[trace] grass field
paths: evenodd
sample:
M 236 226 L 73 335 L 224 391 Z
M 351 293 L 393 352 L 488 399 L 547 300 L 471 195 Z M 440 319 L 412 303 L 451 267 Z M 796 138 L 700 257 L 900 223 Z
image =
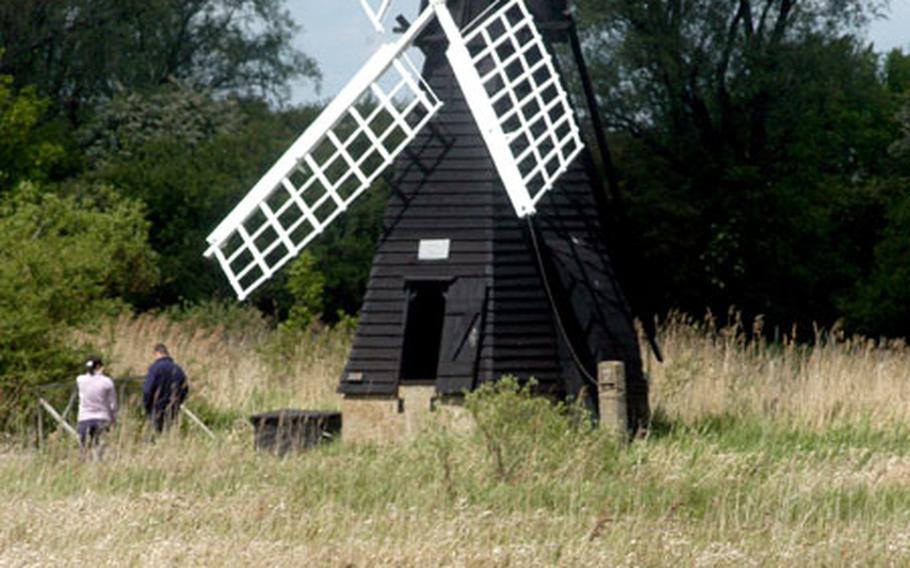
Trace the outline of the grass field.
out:
M 193 406 L 219 427 L 215 442 L 189 429 L 151 446 L 141 442 L 140 420 L 133 414 L 111 435 L 108 457 L 102 464 L 81 463 L 69 440 L 55 436 L 38 452 L 9 441 L 0 454 L 0 566 L 94 563 L 104 565 L 295 565 L 306 559 L 316 565 L 619 566 L 778 566 L 905 565 L 910 563 L 910 390 L 910 349 L 900 343 L 884 344 L 821 333 L 813 349 L 785 340 L 773 345 L 747 339 L 740 325 L 716 328 L 677 316 L 660 328 L 666 363 L 649 362 L 656 419 L 650 434 L 627 447 L 546 404 L 508 388 L 475 396 L 470 403 L 483 427 L 465 435 L 439 428 L 408 444 L 381 446 L 332 445 L 284 460 L 254 454 L 245 414 L 279 406 L 331 407 L 338 404 L 334 390 L 350 337 L 343 329 L 302 335 L 276 333 L 254 320 L 227 330 L 204 322 L 146 316 L 119 320 L 96 334 L 116 373 L 142 372 L 153 341 L 168 342 L 193 379 Z

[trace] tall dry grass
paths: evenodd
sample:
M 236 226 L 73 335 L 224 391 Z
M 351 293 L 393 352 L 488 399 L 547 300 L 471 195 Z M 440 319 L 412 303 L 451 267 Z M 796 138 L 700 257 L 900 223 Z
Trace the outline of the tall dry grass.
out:
M 774 422 L 785 422 L 800 428 L 819 430 L 837 425 L 867 421 L 879 428 L 910 423 L 910 350 L 903 340 L 875 340 L 844 335 L 842 331 L 815 330 L 815 341 L 807 346 L 787 336 L 772 344 L 761 335 L 761 319 L 748 326 L 734 316 L 732 324 L 718 328 L 712 317 L 702 321 L 674 313 L 659 329 L 659 338 L 666 360 L 660 365 L 649 352 L 645 364 L 652 378 L 652 405 L 671 417 L 692 423 L 709 416 L 726 415 L 758 417 Z
M 866 421 L 879 427 L 910 423 L 910 349 L 904 341 L 877 341 L 860 337 L 849 337 L 838 331 L 816 331 L 814 344 L 801 343 L 787 336 L 770 343 L 761 333 L 761 320 L 745 323 L 732 316 L 730 325 L 718 326 L 712 317 L 699 320 L 680 314 L 671 314 L 659 328 L 658 339 L 666 360 L 659 364 L 644 344 L 645 366 L 651 378 L 651 405 L 661 415 L 689 424 L 718 415 L 758 417 L 816 431 L 836 425 Z M 100 346 L 111 362 L 107 367 L 117 376 L 142 375 L 150 362 L 153 343 L 164 342 L 190 375 L 194 396 L 217 409 L 250 412 L 279 407 L 336 408 L 340 400 L 335 392 L 350 346 L 350 328 L 320 329 L 303 332 L 276 331 L 251 312 L 240 312 L 237 323 L 227 327 L 222 323 L 157 315 L 124 316 L 101 324 L 82 338 Z
M 217 409 L 247 412 L 279 407 L 336 408 L 339 400 L 336 389 L 350 344 L 350 330 L 343 328 L 316 328 L 305 331 L 273 330 L 261 319 L 247 312 L 242 325 L 206 324 L 193 317 L 176 318 L 165 315 L 126 315 L 100 324 L 90 333 L 83 332 L 82 339 L 99 346 L 108 359 L 107 370 L 117 377 L 143 375 L 152 360 L 152 348 L 157 343 L 164 343 L 188 375 L 193 398 Z
M 816 331 L 814 344 L 800 343 L 787 336 L 771 343 L 761 335 L 761 321 L 745 323 L 733 318 L 731 324 L 719 327 L 711 317 L 701 320 L 674 313 L 659 328 L 658 337 L 666 362 L 658 363 L 644 344 L 645 366 L 651 378 L 651 405 L 665 416 L 691 424 L 710 416 L 733 415 L 760 417 L 814 430 L 863 420 L 879 426 L 910 423 L 910 348 L 903 340 L 877 341 L 860 337 L 849 337 L 837 330 L 829 332 Z M 100 346 L 110 361 L 108 368 L 117 376 L 142 375 L 150 361 L 153 343 L 164 342 L 190 375 L 195 395 L 217 408 L 250 411 L 268 405 L 327 408 L 337 407 L 339 399 L 335 391 L 350 347 L 350 328 L 320 329 L 303 332 L 278 332 L 247 312 L 242 325 L 207 324 L 192 318 L 175 318 L 164 315 L 123 316 L 100 325 L 85 338 Z
M 252 452 L 249 426 L 225 425 L 214 442 L 188 429 L 148 446 L 127 424 L 112 432 L 109 458 L 102 464 L 81 463 L 69 440 L 55 435 L 42 450 L 0 449 L 0 566 L 92 563 L 100 565 L 294 565 L 307 561 L 329 566 L 426 565 L 479 566 L 897 566 L 910 564 L 910 430 L 905 425 L 910 352 L 901 342 L 880 343 L 822 333 L 811 348 L 788 340 L 769 345 L 739 322 L 722 328 L 674 315 L 659 330 L 666 363 L 651 363 L 652 403 L 661 419 L 648 437 L 625 447 L 536 401 L 496 395 L 475 415 L 488 425 L 462 435 L 441 429 L 399 446 L 353 446 L 340 443 L 282 460 Z M 164 340 L 189 371 L 197 400 L 222 409 L 249 412 L 279 401 L 296 406 L 330 405 L 351 337 L 344 331 L 304 334 L 277 332 L 256 321 L 226 327 L 162 315 L 119 319 L 92 332 L 118 374 L 143 371 L 151 344 Z

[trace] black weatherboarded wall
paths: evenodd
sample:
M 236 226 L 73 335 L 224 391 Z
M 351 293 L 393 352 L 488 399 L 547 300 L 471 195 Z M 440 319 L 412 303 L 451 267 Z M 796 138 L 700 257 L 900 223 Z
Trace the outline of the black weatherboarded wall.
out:
M 444 56 L 444 43 L 433 38 L 438 32 L 430 28 L 422 45 L 427 55 L 423 76 L 444 103 L 431 128 L 425 129 L 396 162 L 392 192 L 354 343 L 339 389 L 347 395 L 396 394 L 400 383 L 434 384 L 440 394 L 457 394 L 507 374 L 538 380 L 539 390 L 559 396 L 584 394 L 596 397 L 596 388 L 590 381 L 596 374 L 596 361 L 621 359 L 626 365 L 631 409 L 636 422 L 646 419 L 647 393 L 633 324 L 610 266 L 592 193 L 604 187 L 593 177 L 589 152 L 584 152 L 539 205 L 532 225 L 515 216 L 477 127 Z M 489 4 L 485 1 L 465 0 L 450 3 L 454 15 L 464 23 Z M 422 240 L 425 246 L 428 259 L 419 258 Z

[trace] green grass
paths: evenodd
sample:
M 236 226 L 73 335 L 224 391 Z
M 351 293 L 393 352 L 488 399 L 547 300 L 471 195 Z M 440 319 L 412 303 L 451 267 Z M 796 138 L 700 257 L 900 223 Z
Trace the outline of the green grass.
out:
M 250 431 L 241 423 L 221 430 L 215 443 L 187 431 L 150 446 L 136 441 L 137 436 L 121 436 L 104 464 L 81 463 L 64 439 L 38 452 L 8 452 L 0 460 L 0 564 L 16 564 L 30 554 L 71 563 L 100 558 L 107 563 L 160 561 L 195 564 L 239 561 L 261 565 L 292 564 L 305 557 L 331 564 L 370 565 L 376 560 L 395 563 L 620 565 L 895 565 L 910 561 L 910 461 L 906 454 L 908 432 L 903 428 L 877 429 L 863 422 L 815 433 L 754 418 L 714 417 L 692 425 L 672 424 L 627 446 L 543 402 L 509 392 L 489 395 L 472 407 L 482 427 L 467 435 L 435 430 L 407 444 L 383 446 L 334 444 L 282 459 L 252 452 Z M 107 543 L 102 551 L 68 544 L 69 540 Z M 259 551 L 256 558 L 241 553 L 244 543 Z M 500 469 L 497 451 L 511 466 L 505 475 Z M 497 435 L 498 451 L 486 436 Z
M 144 444 L 138 413 L 128 413 L 111 436 L 108 458 L 101 464 L 81 463 L 71 441 L 55 435 L 38 451 L 9 436 L 0 443 L 0 565 L 223 565 L 436 566 L 897 566 L 910 564 L 910 350 L 903 346 L 881 347 L 857 339 L 813 348 L 753 346 L 730 331 L 709 332 L 679 321 L 660 330 L 668 362 L 652 369 L 653 426 L 646 437 L 627 444 L 591 427 L 579 412 L 530 397 L 510 383 L 472 396 L 467 405 L 478 427 L 462 434 L 438 425 L 412 441 L 386 445 L 333 444 L 282 459 L 254 452 L 248 414 L 278 406 L 333 407 L 334 386 L 350 345 L 344 332 L 277 337 L 260 328 L 225 339 L 219 330 L 189 329 L 161 318 L 118 320 L 111 360 L 119 366 L 141 368 L 149 336 L 160 337 L 180 351 L 195 387 L 191 405 L 218 433 L 214 442 L 188 426 L 153 445 Z

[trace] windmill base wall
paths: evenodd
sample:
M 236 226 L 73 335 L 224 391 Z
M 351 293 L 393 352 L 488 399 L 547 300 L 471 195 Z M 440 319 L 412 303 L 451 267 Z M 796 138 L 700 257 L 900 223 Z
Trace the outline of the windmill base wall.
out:
M 464 432 L 471 430 L 475 424 L 464 406 L 464 396 L 439 396 L 434 385 L 400 386 L 397 395 L 359 395 L 345 394 L 342 399 L 341 408 L 343 418 L 342 439 L 350 443 L 378 443 L 408 440 L 431 428 L 445 427 L 451 431 Z
M 411 386 L 399 386 L 397 395 L 371 395 L 343 394 L 341 404 L 342 420 L 342 439 L 348 443 L 384 443 L 408 441 L 429 430 L 443 428 L 455 433 L 466 433 L 475 429 L 475 422 L 466 408 L 463 395 L 441 395 L 433 385 L 415 385 Z M 648 427 L 650 415 L 647 393 L 634 388 L 624 393 L 621 409 L 614 408 L 615 401 L 610 402 L 609 412 L 621 411 L 622 418 L 620 422 L 600 425 L 639 434 Z M 600 413 L 602 419 L 606 410 L 602 399 Z M 621 362 L 612 362 L 623 366 Z

